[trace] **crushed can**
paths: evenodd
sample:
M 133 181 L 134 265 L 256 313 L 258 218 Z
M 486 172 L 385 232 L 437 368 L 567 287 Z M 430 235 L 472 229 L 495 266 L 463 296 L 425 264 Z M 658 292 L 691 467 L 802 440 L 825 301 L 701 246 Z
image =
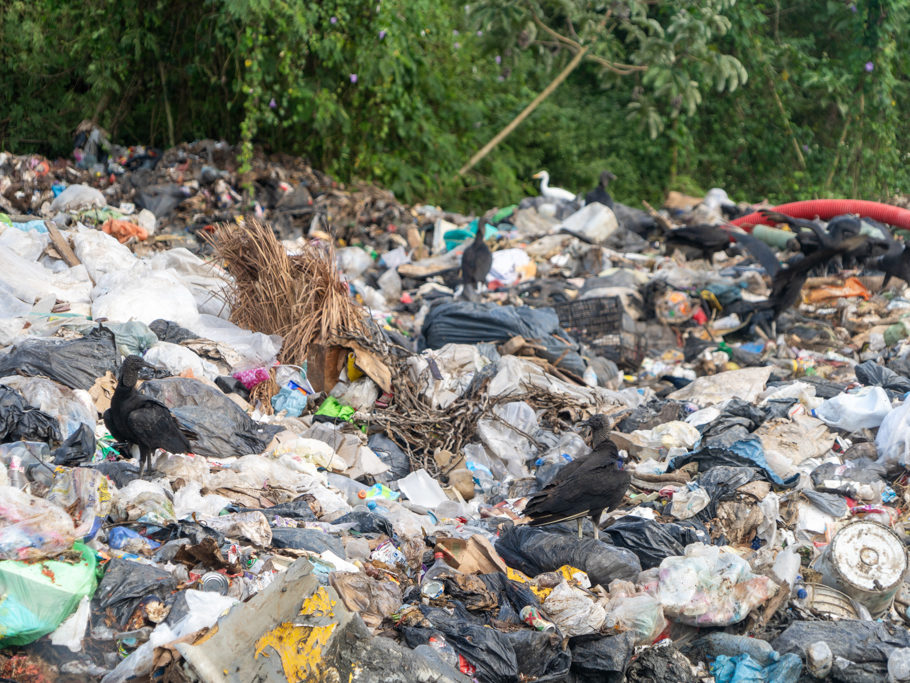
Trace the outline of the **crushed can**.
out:
M 877 619 L 888 611 L 908 569 L 908 558 L 901 538 L 892 530 L 876 522 L 865 520 L 859 520 L 845 526 L 837 532 L 832 541 L 815 562 L 813 568 L 821 573 L 825 584 L 842 592 L 867 608 L 873 619 Z
M 552 631 L 556 629 L 555 625 L 551 622 L 544 619 L 537 608 L 531 605 L 525 605 L 520 612 L 520 617 L 522 621 L 538 631 Z

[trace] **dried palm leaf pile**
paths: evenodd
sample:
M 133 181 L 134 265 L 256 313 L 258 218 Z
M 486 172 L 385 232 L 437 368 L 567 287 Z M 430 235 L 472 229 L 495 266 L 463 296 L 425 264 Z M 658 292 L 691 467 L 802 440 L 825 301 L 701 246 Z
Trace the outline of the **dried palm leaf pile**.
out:
M 234 280 L 226 286 L 225 299 L 231 308 L 231 321 L 243 328 L 281 336 L 284 340 L 279 357 L 281 363 L 302 365 L 312 344 L 330 344 L 341 334 L 365 332 L 364 309 L 353 301 L 337 270 L 335 251 L 330 243 L 308 243 L 301 252 L 290 255 L 275 236 L 269 225 L 256 221 L 246 221 L 242 223 L 220 224 L 208 238 L 216 256 Z

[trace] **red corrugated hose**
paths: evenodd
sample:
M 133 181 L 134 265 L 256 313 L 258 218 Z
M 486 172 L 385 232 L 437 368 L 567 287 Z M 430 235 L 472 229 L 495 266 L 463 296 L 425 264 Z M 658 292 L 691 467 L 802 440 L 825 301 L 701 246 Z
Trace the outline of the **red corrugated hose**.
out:
M 897 227 L 910 230 L 910 210 L 891 205 L 873 201 L 849 199 L 818 199 L 793 202 L 774 207 L 772 210 L 794 218 L 813 219 L 817 217 L 826 220 L 842 214 L 857 214 L 861 217 L 867 217 Z M 751 232 L 751 226 L 757 224 L 774 225 L 774 222 L 765 218 L 760 213 L 755 212 L 732 221 L 733 225 L 740 226 Z

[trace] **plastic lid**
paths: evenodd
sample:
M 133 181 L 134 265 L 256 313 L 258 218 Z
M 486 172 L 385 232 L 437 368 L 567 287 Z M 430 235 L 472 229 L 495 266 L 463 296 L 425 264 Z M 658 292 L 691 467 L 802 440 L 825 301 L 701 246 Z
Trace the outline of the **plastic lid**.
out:
M 357 494 L 358 498 L 363 499 L 367 498 L 367 491 L 364 489 L 360 489 Z
M 836 535 L 831 544 L 831 559 L 836 571 L 848 585 L 871 592 L 882 592 L 894 587 L 902 578 L 907 569 L 907 556 L 902 542 L 899 536 L 885 526 L 869 521 L 859 521 L 842 528 Z

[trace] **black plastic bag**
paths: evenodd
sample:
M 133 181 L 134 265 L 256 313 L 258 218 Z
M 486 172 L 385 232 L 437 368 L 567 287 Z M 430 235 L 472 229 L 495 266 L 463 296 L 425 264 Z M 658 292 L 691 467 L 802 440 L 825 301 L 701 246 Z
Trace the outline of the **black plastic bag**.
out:
M 569 645 L 572 656 L 571 670 L 578 683 L 621 683 L 624 679 L 624 672 L 634 652 L 635 638 L 632 633 L 627 632 L 613 636 L 602 636 L 598 634 L 583 635 L 570 638 Z
M 74 389 L 90 389 L 97 379 L 109 371 L 116 375 L 118 371 L 120 355 L 117 349 L 113 332 L 99 325 L 79 339 L 65 340 L 29 337 L 15 343 L 11 352 L 0 358 L 0 376 L 15 374 L 46 377 Z
M 696 542 L 710 543 L 710 538 L 707 533 L 694 527 L 687 527 L 672 523 L 663 524 L 643 518 L 625 517 L 606 528 L 602 533 L 609 538 L 616 547 L 629 549 L 637 556 L 644 570 L 659 566 L 666 557 L 683 555 L 688 544 Z
M 809 489 L 805 489 L 800 492 L 811 503 L 822 511 L 838 519 L 846 516 L 849 510 L 845 499 L 842 495 L 822 492 Z
M 277 548 L 288 548 L 305 550 L 316 553 L 321 553 L 329 550 L 342 559 L 347 557 L 344 547 L 339 537 L 333 536 L 317 529 L 285 527 L 272 528 L 272 547 Z
M 157 529 L 144 535 L 163 544 L 172 540 L 184 538 L 189 539 L 191 545 L 198 545 L 208 538 L 212 538 L 219 547 L 225 543 L 225 536 L 218 531 L 195 522 L 189 521 L 180 521 Z
M 504 532 L 496 542 L 495 548 L 507 565 L 533 577 L 545 572 L 553 571 L 566 564 L 586 571 L 592 584 L 606 586 L 614 579 L 634 580 L 641 571 L 641 564 L 633 552 L 591 539 L 578 539 L 576 535 L 553 533 L 529 526 L 514 526 Z
M 264 513 L 268 519 L 273 515 L 306 521 L 318 521 L 304 494 L 293 500 L 267 508 L 247 508 L 236 506 L 231 506 L 227 509 L 233 512 L 251 512 L 258 511 Z
M 571 654 L 563 647 L 563 638 L 553 631 L 543 632 L 525 628 L 504 634 L 515 652 L 519 675 L 523 681 L 529 680 L 538 683 L 555 683 L 563 681 L 569 672 L 572 660 Z
M 156 185 L 149 185 L 135 192 L 134 201 L 137 207 L 141 209 L 148 209 L 158 218 L 162 218 L 171 214 L 187 197 L 181 187 L 175 184 L 160 184 Z
M 275 434 L 283 429 L 279 426 L 257 423 L 220 390 L 195 379 L 173 377 L 144 382 L 138 391 L 163 403 L 170 409 L 180 425 L 194 432 L 198 437 L 191 445 L 194 453 L 212 457 L 224 457 L 257 454 L 264 451 Z
M 410 461 L 406 453 L 391 439 L 381 432 L 371 434 L 368 440 L 368 447 L 373 450 L 383 463 L 390 469 L 375 478 L 385 483 L 406 477 L 411 472 Z
M 807 648 L 815 642 L 823 641 L 828 644 L 834 657 L 841 657 L 855 663 L 875 663 L 886 664 L 888 657 L 894 649 L 910 647 L 910 631 L 904 627 L 879 622 L 859 620 L 840 620 L 836 621 L 795 621 L 775 639 L 771 643 L 772 647 L 781 654 L 794 653 L 805 659 Z
M 89 465 L 93 470 L 94 468 L 113 481 L 118 488 L 122 488 L 138 477 L 138 465 L 132 462 L 120 460 L 118 461 L 103 461 Z
M 900 394 L 907 393 L 910 389 L 910 379 L 902 376 L 890 369 L 877 364 L 873 360 L 868 360 L 853 367 L 858 381 L 866 386 L 880 386 L 887 390 Z
M 698 678 L 693 674 L 689 662 L 685 656 L 672 645 L 663 644 L 647 648 L 642 651 L 631 664 L 626 673 L 626 683 L 664 683 L 668 681 L 675 683 L 698 683 Z
M 0 384 L 0 443 L 19 441 L 38 441 L 43 442 L 60 441 L 62 437 L 58 421 L 52 416 L 36 408 L 29 406 L 23 397 L 17 392 Z
M 162 319 L 155 319 L 149 326 L 150 330 L 157 336 L 160 341 L 178 344 L 191 339 L 198 339 L 199 335 L 173 322 Z
M 552 362 L 559 361 L 557 366 L 581 376 L 586 368 L 585 363 L 577 351 L 577 343 L 560 327 L 558 317 L 553 309 L 507 306 L 448 300 L 433 306 L 425 317 L 418 346 L 419 352 L 425 348 L 437 349 L 449 343 L 474 344 L 480 342 L 503 342 L 515 336 L 521 336 L 529 340 L 539 341 L 545 348 L 541 355 Z
M 383 534 L 391 538 L 395 537 L 394 529 L 389 519 L 382 515 L 367 511 L 359 510 L 355 510 L 333 520 L 332 524 L 336 525 L 352 523 L 356 525 L 353 529 L 362 534 Z
M 91 460 L 95 452 L 96 440 L 93 430 L 86 424 L 80 423 L 79 427 L 64 441 L 62 445 L 53 451 L 54 463 L 58 465 L 74 466 Z
M 125 626 L 141 602 L 150 596 L 155 596 L 163 601 L 176 587 L 177 581 L 169 572 L 146 564 L 115 558 L 108 564 L 106 572 L 98 587 L 94 599 L 98 604 L 101 612 L 110 609 L 116 618 L 121 629 Z
M 487 683 L 518 683 L 519 666 L 514 648 L 505 633 L 483 625 L 470 615 L 460 604 L 456 603 L 453 615 L 444 610 L 421 605 L 420 609 L 432 627 L 402 627 L 402 632 L 409 647 L 413 648 L 427 643 L 430 637 L 442 635 L 447 642 L 472 665 L 476 667 L 476 676 L 478 680 Z

